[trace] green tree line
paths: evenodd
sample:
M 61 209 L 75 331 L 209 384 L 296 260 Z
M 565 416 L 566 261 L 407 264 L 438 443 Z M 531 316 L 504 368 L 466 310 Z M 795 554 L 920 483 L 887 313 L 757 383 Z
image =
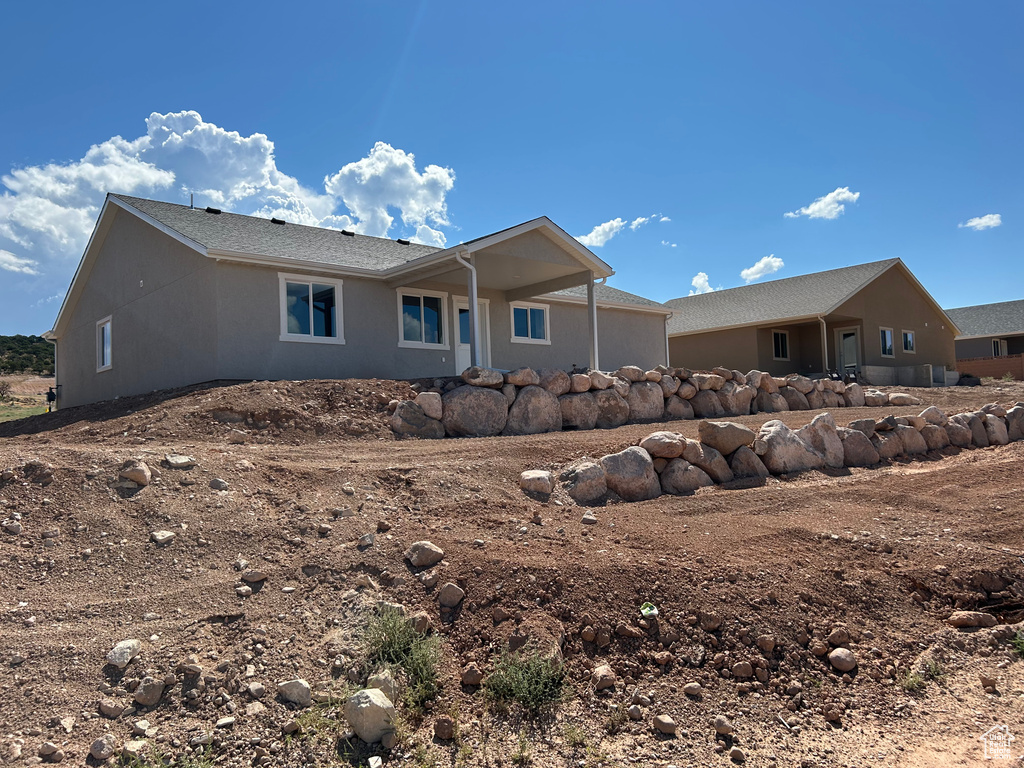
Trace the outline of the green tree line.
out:
M 0 374 L 24 373 L 49 374 L 54 370 L 54 346 L 39 336 L 12 335 L 14 336 L 0 336 Z

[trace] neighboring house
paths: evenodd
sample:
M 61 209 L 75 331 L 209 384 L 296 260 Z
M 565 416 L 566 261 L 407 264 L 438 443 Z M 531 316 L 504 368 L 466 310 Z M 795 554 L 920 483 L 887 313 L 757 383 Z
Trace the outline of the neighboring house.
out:
M 958 329 L 899 258 L 678 298 L 665 303 L 675 311 L 669 322 L 670 365 L 704 369 L 717 365 L 746 371 L 754 368 L 780 375 L 791 373 L 816 374 L 828 371 L 857 372 L 863 379 L 874 384 L 945 385 L 945 370 L 954 368 L 954 338 Z
M 1020 381 L 1024 379 L 1024 300 L 1017 300 L 945 310 L 961 331 L 955 341 L 958 366 L 963 371 L 979 376 L 1002 376 L 1009 373 Z
M 107 199 L 54 326 L 45 336 L 55 344 L 58 405 L 65 407 L 207 381 L 369 377 L 405 379 L 456 375 L 474 362 L 501 368 L 641 365 L 648 367 L 667 362 L 666 319 L 672 311 L 660 304 L 601 284 L 614 270 L 545 217 L 445 249 L 339 231 L 111 194 Z

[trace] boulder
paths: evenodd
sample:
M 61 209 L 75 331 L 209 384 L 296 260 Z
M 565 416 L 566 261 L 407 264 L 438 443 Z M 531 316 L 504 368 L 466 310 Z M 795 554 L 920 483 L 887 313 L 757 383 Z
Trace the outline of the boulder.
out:
M 609 665 L 606 664 L 595 667 L 591 676 L 591 682 L 594 686 L 596 690 L 602 690 L 608 688 L 614 687 L 616 683 L 616 677 L 615 673 Z
M 569 496 L 579 504 L 584 505 L 590 505 L 599 503 L 604 500 L 607 494 L 607 488 L 605 472 L 601 465 L 590 461 L 583 461 L 569 467 L 559 476 Z
M 630 421 L 636 423 L 660 421 L 664 410 L 664 399 L 660 385 L 649 381 L 643 381 L 631 384 L 627 400 Z
M 800 393 L 805 395 L 813 389 L 813 383 L 808 377 L 796 374 L 785 377 L 786 384 L 788 388 L 791 388 Z
M 597 418 L 595 426 L 602 429 L 614 428 L 625 424 L 629 418 L 629 406 L 625 399 L 613 388 L 590 393 L 594 399 L 597 407 Z
M 763 378 L 768 375 L 760 371 L 752 370 L 746 374 L 747 385 L 748 384 L 756 388 L 760 388 Z
M 989 447 L 989 443 L 988 434 L 983 421 L 975 413 L 964 413 L 962 414 L 957 414 L 950 418 L 951 422 L 955 422 L 961 424 L 971 430 L 972 442 L 976 447 Z
M 358 692 L 348 699 L 345 706 L 345 718 L 352 729 L 361 740 L 369 744 L 380 742 L 386 735 L 394 732 L 395 728 L 396 712 L 393 704 L 379 688 L 370 688 Z
M 629 365 L 631 366 L 623 366 L 616 371 L 616 376 L 632 383 L 645 381 L 645 372 L 639 367 Z
M 983 414 L 991 414 L 1003 419 L 1006 415 L 1006 409 L 997 403 L 989 403 L 984 405 L 979 409 L 980 411 L 979 416 Z
M 505 384 L 505 378 L 501 371 L 490 368 L 478 366 L 473 366 L 462 372 L 461 377 L 463 381 L 472 386 L 499 389 Z
M 869 407 L 880 407 L 885 406 L 888 402 L 888 395 L 877 390 L 866 390 L 864 393 L 865 401 L 865 405 Z
M 903 392 L 891 392 L 888 396 L 888 404 L 896 406 L 904 406 L 917 405 L 921 404 L 920 398 Z
M 923 419 L 929 424 L 935 425 L 943 427 L 948 423 L 949 419 L 942 411 L 935 406 L 931 406 L 923 410 L 918 416 Z
M 594 395 L 587 393 L 580 393 L 567 394 L 557 397 L 561 413 L 561 423 L 562 429 L 590 430 L 595 428 L 598 416 L 598 407 Z
M 790 385 L 781 389 L 780 393 L 786 401 L 790 411 L 806 410 L 810 409 L 807 397 L 801 392 Z
M 845 402 L 840 394 L 839 394 L 834 391 L 826 389 L 822 394 L 826 409 L 827 408 L 833 408 L 845 407 Z
M 426 539 L 411 544 L 404 554 L 405 559 L 414 567 L 429 567 L 435 565 L 443 559 L 444 553 L 442 549 Z
M 152 472 L 146 463 L 139 461 L 131 461 L 119 471 L 119 477 L 143 487 L 148 486 L 152 481 Z
M 989 413 L 984 416 L 984 423 L 988 439 L 990 445 L 1007 445 L 1009 441 L 1007 426 L 1003 419 L 993 414 Z
M 677 396 L 685 400 L 689 400 L 697 394 L 697 390 L 696 386 L 688 381 L 681 381 L 680 385 L 676 393 Z
M 570 393 L 578 393 L 589 392 L 591 385 L 591 380 L 589 375 L 585 374 L 574 374 L 576 373 L 570 375 Z
M 774 474 L 780 474 L 824 467 L 824 458 L 781 421 L 773 420 L 763 424 L 758 434 L 757 451 L 768 470 Z
M 860 419 L 852 421 L 848 424 L 848 427 L 862 432 L 866 437 L 870 438 L 875 431 L 875 419 Z
M 693 374 L 691 381 L 701 391 L 706 390 L 719 391 L 726 381 L 721 375 L 713 374 Z
M 797 430 L 797 435 L 813 448 L 815 452 L 823 456 L 825 466 L 836 468 L 844 467 L 844 449 L 831 413 L 824 413 L 815 416 L 811 423 Z
M 569 392 L 571 384 L 568 374 L 562 370 L 545 368 L 538 371 L 539 385 L 555 396 L 560 396 Z
M 390 425 L 394 434 L 431 439 L 439 439 L 445 437 L 445 428 L 442 422 L 427 415 L 423 407 L 419 402 L 411 400 L 400 401 L 390 419 Z M 440 399 L 435 393 L 429 393 Z M 422 393 L 417 397 L 422 397 Z M 438 410 L 442 410 L 439 405 Z
M 702 469 L 682 459 L 677 458 L 670 461 L 660 475 L 661 487 L 664 493 L 676 495 L 690 494 L 700 488 L 715 485 L 714 480 Z
M 694 413 L 693 408 L 689 401 L 674 395 L 665 400 L 665 406 L 662 419 L 665 421 L 682 420 L 690 420 L 694 418 Z
M 134 692 L 134 699 L 136 703 L 142 706 L 149 707 L 156 706 L 162 697 L 165 687 L 164 679 L 159 679 L 146 675 L 142 679 L 138 686 Z
M 921 416 L 905 416 L 901 417 L 902 421 L 901 423 L 905 422 L 905 425 L 910 426 L 919 431 L 929 423 Z
M 664 398 L 668 398 L 676 393 L 680 385 L 680 380 L 670 375 L 663 375 L 659 382 Z
M 505 384 L 501 389 L 502 394 L 504 395 L 510 407 L 516 400 L 518 389 L 514 384 Z
M 759 478 L 768 477 L 770 473 L 761 460 L 752 449 L 746 446 L 741 446 L 732 455 L 729 461 L 731 470 L 735 478 Z
M 504 428 L 507 420 L 509 406 L 506 397 L 496 389 L 472 386 L 460 386 L 444 394 L 442 398 L 444 411 L 442 420 L 446 433 L 451 437 L 466 436 L 491 436 L 500 434 Z
M 416 395 L 414 402 L 422 408 L 423 412 L 428 418 L 440 421 L 443 414 L 443 407 L 440 393 L 435 392 L 422 392 Z
M 819 410 L 825 408 L 825 401 L 823 392 L 815 388 L 805 395 L 810 410 Z
M 656 369 L 645 371 L 644 380 L 659 383 L 662 377 L 662 373 Z
M 649 434 L 639 442 L 639 446 L 645 450 L 653 457 L 671 459 L 682 455 L 685 443 L 681 435 L 666 431 L 660 431 Z
M 528 385 L 523 387 L 509 409 L 503 433 L 509 435 L 524 435 L 560 431 L 563 425 L 563 416 L 559 399 L 549 391 L 539 386 Z
M 972 444 L 972 434 L 970 428 L 961 423 L 951 420 L 945 425 L 944 429 L 951 445 L 961 448 L 969 448 Z
M 903 449 L 903 444 L 899 437 L 893 432 L 875 432 L 871 439 L 871 442 L 881 459 L 892 459 L 898 457 L 901 453 Z
M 739 384 L 734 381 L 727 381 L 717 393 L 719 399 L 726 415 L 749 415 L 751 408 L 751 404 L 757 392 L 756 388 Z
M 845 390 L 842 394 L 844 405 L 848 407 L 863 407 L 866 401 L 864 391 L 860 384 L 856 383 L 846 384 Z
M 607 374 L 597 371 L 591 371 L 589 375 L 591 382 L 591 390 L 605 390 L 612 386 L 613 378 Z
M 639 446 L 633 446 L 620 452 L 602 457 L 599 462 L 605 472 L 607 486 L 625 501 L 639 501 L 656 498 L 661 492 L 661 486 L 650 455 Z
M 946 619 L 946 623 L 957 628 L 973 628 L 977 627 L 988 628 L 998 625 L 998 619 L 993 615 L 988 613 L 977 611 L 955 611 L 951 616 Z
M 696 418 L 720 418 L 725 415 L 725 411 L 716 392 L 704 389 L 699 391 L 688 401 L 692 408 Z
M 693 440 L 686 440 L 682 458 L 703 470 L 717 483 L 725 483 L 733 480 L 733 475 L 728 463 L 719 451 L 712 447 Z
M 398 690 L 397 682 L 392 674 L 390 670 L 385 669 L 367 677 L 366 689 L 377 689 L 383 692 L 389 699 L 393 701 L 397 698 Z
M 715 366 L 717 367 L 712 368 L 711 373 L 719 376 L 723 378 L 723 380 L 727 382 L 732 380 L 732 370 L 719 366 Z
M 739 385 L 746 385 L 748 382 L 745 374 L 733 368 L 732 373 L 732 380 L 736 382 Z
M 1018 405 L 1008 410 L 1006 416 L 1008 439 L 1011 441 L 1016 441 L 1024 439 L 1024 406 Z
M 880 459 L 878 452 L 866 434 L 862 430 L 839 427 L 837 433 L 841 441 L 843 450 L 843 464 L 847 467 L 863 467 L 872 466 L 879 463 Z
M 742 446 L 750 446 L 754 441 L 757 435 L 747 427 L 731 422 L 709 421 L 702 421 L 698 427 L 698 433 L 701 442 L 725 455 L 731 454 Z
M 929 451 L 936 450 L 941 450 L 950 445 L 950 439 L 944 426 L 940 426 L 935 424 L 928 424 L 919 431 L 926 444 Z
M 504 374 L 504 382 L 518 387 L 535 386 L 540 385 L 540 377 L 532 368 L 526 367 L 521 367 Z
M 545 496 L 549 495 L 553 491 L 554 481 L 552 473 L 544 470 L 528 470 L 521 473 L 520 478 L 520 488 L 525 492 Z
M 628 396 L 631 383 L 627 380 L 617 376 L 612 380 L 612 387 L 618 395 L 624 399 Z

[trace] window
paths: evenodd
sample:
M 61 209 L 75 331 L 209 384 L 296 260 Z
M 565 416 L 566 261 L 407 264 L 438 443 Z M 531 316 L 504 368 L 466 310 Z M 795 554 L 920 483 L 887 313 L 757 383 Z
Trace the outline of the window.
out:
M 880 328 L 881 356 L 890 358 L 894 357 L 893 338 L 893 330 L 890 328 Z
M 789 350 L 788 331 L 773 331 L 773 359 L 787 361 L 790 359 Z
M 511 341 L 515 343 L 550 344 L 549 321 L 548 305 L 516 302 L 510 305 L 512 330 Z
M 1007 343 L 1005 339 L 992 339 L 992 353 L 994 357 L 1005 356 L 1008 354 Z
M 420 347 L 447 348 L 444 324 L 446 294 L 429 291 L 398 289 L 399 328 L 399 347 Z
M 109 370 L 112 366 L 112 356 L 111 317 L 98 321 L 96 325 L 97 355 L 97 372 Z
M 908 331 L 904 330 L 902 333 L 902 343 L 904 352 L 913 354 L 916 352 L 915 345 L 915 335 L 913 331 Z
M 312 279 L 304 276 L 280 274 L 281 323 L 280 340 L 321 343 L 344 344 L 342 305 L 342 280 Z

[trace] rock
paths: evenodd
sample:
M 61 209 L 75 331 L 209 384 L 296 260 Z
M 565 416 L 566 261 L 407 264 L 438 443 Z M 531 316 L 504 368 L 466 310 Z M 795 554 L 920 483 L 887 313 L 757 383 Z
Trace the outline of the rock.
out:
M 717 483 L 725 483 L 733 480 L 733 475 L 728 463 L 724 458 L 721 453 L 712 447 L 696 441 L 686 439 L 682 458 L 703 470 Z
M 990 443 L 987 430 L 984 421 L 976 413 L 957 414 L 950 419 L 966 424 L 971 431 L 973 444 L 978 447 L 988 447 Z
M 599 522 L 596 516 L 590 511 L 586 511 L 583 515 L 581 519 L 581 524 L 586 525 L 595 525 Z
M 685 695 L 693 697 L 701 696 L 702 690 L 702 686 L 697 682 L 688 682 L 683 687 L 683 691 Z
M 397 700 L 397 684 L 392 674 L 389 670 L 382 670 L 368 677 L 366 685 L 366 688 L 373 688 L 381 690 L 391 701 Z
M 733 665 L 731 670 L 732 674 L 735 678 L 743 679 L 752 677 L 754 672 L 753 667 L 749 662 L 743 661 Z
M 730 422 L 702 421 L 698 427 L 700 442 L 713 448 L 723 455 L 730 455 L 740 447 L 752 445 L 756 437 L 755 433 L 747 427 Z
M 108 653 L 106 658 L 108 663 L 115 666 L 119 669 L 124 669 L 141 651 L 141 641 L 137 639 L 127 639 L 116 644 L 112 650 Z
M 663 397 L 667 399 L 673 395 L 678 391 L 680 384 L 680 380 L 670 375 L 663 375 L 659 382 L 658 382 L 662 390 Z
M 253 588 L 247 585 L 240 585 L 235 587 L 235 591 L 237 596 L 241 598 L 245 598 L 250 597 L 253 593 Z
M 695 385 L 687 381 L 682 381 L 679 388 L 676 393 L 676 396 L 687 401 L 693 398 L 698 391 Z
M 23 530 L 23 526 L 20 521 L 12 519 L 6 519 L 0 524 L 4 529 L 5 531 L 13 535 L 20 535 Z
M 504 374 L 504 382 L 519 387 L 536 386 L 540 385 L 540 376 L 532 369 L 528 367 L 521 367 Z
M 404 554 L 405 559 L 407 559 L 413 567 L 429 567 L 435 565 L 443 559 L 444 553 L 442 549 L 431 542 L 426 540 L 421 540 L 411 544 Z
M 922 454 L 926 453 L 928 449 L 925 440 L 919 431 L 913 427 L 909 426 L 898 425 L 895 430 L 895 434 L 899 440 L 902 448 L 902 453 L 908 456 Z
M 268 579 L 267 573 L 257 569 L 247 569 L 240 576 L 241 580 L 250 584 L 260 583 Z
M 649 434 L 640 441 L 639 446 L 649 453 L 653 457 L 657 457 L 669 459 L 678 457 L 683 454 L 684 444 L 684 438 L 675 432 L 660 431 Z
M 942 450 L 950 445 L 950 440 L 947 432 L 944 427 L 933 424 L 928 424 L 919 431 L 926 444 L 929 451 L 938 450 Z
M 944 428 L 951 445 L 962 448 L 970 448 L 973 442 L 973 437 L 969 426 L 951 419 Z
M 662 418 L 665 421 L 682 420 L 690 420 L 694 418 L 693 408 L 688 400 L 673 395 L 665 400 L 665 406 Z
M 946 623 L 955 628 L 972 628 L 976 627 L 987 628 L 995 626 L 999 622 L 994 615 L 978 611 L 957 611 L 952 614 L 946 619 Z
M 563 416 L 559 399 L 548 391 L 538 386 L 529 385 L 520 390 L 515 400 L 510 406 L 506 423 L 503 433 L 510 435 L 521 435 L 560 431 L 563 425 Z
M 778 419 L 763 423 L 758 434 L 757 451 L 768 470 L 774 474 L 779 474 L 823 468 L 825 459 L 818 453 L 795 432 Z
M 588 374 L 570 374 L 570 393 L 583 393 L 589 391 L 591 384 L 591 380 Z
M 858 664 L 854 655 L 849 649 L 839 647 L 835 649 L 828 654 L 828 658 L 831 665 L 840 672 L 844 673 L 852 671 Z
M 661 473 L 660 480 L 662 491 L 667 494 L 680 495 L 690 494 L 700 488 L 714 486 L 714 480 L 702 469 L 682 459 L 672 459 Z
M 483 673 L 475 662 L 471 662 L 463 668 L 461 675 L 461 681 L 463 685 L 474 686 L 478 686 L 482 683 L 483 677 Z
M 104 762 L 113 756 L 116 744 L 115 737 L 111 734 L 105 734 L 92 743 L 89 753 L 92 758 L 97 761 Z
M 888 402 L 888 395 L 877 390 L 866 390 L 864 393 L 865 401 L 865 405 L 869 407 L 878 407 L 885 406 Z
M 615 375 L 612 382 L 612 387 L 617 394 L 624 399 L 628 396 L 631 383 L 625 379 Z
M 232 716 L 226 716 L 218 719 L 215 724 L 215 728 L 220 729 L 233 728 L 236 722 L 236 718 Z
M 514 384 L 505 384 L 500 390 L 508 403 L 510 409 L 517 397 L 518 389 Z
M 643 381 L 631 384 L 626 400 L 629 408 L 629 421 L 636 423 L 652 422 L 661 420 L 664 409 L 664 399 L 661 388 L 657 383 L 649 381 Z
M 924 419 L 927 423 L 938 426 L 943 427 L 948 423 L 949 419 L 940 409 L 935 406 L 930 406 L 922 411 L 919 415 L 919 417 Z
M 1008 410 L 1006 416 L 1008 439 L 1011 441 L 1018 441 L 1024 439 L 1024 406 L 1018 405 Z
M 640 501 L 655 498 L 661 494 L 661 485 L 649 454 L 640 447 L 633 446 L 620 452 L 602 457 L 599 462 L 604 469 L 607 486 L 625 501 Z
M 844 463 L 844 449 L 833 418 L 831 414 L 826 413 L 815 416 L 811 423 L 797 430 L 796 434 L 824 458 L 825 466 L 836 468 L 842 467 Z
M 729 719 L 723 715 L 720 714 L 715 717 L 714 726 L 716 733 L 720 735 L 730 735 L 735 733 L 735 728 Z
M 216 491 L 227 491 L 230 485 L 224 480 L 220 478 L 213 478 L 209 483 L 210 488 Z
M 716 392 L 704 389 L 699 391 L 688 401 L 692 408 L 696 418 L 707 419 L 715 419 L 720 418 L 725 415 L 725 410 Z
M 491 436 L 500 434 L 504 428 L 508 417 L 508 401 L 499 390 L 470 386 L 456 388 L 442 395 L 443 409 L 442 422 L 446 432 L 450 437 L 467 436 Z
M 847 467 L 868 467 L 879 463 L 880 459 L 878 452 L 868 437 L 861 430 L 839 427 L 837 431 L 843 450 L 843 464 Z
M 443 741 L 447 741 L 453 739 L 456 735 L 456 724 L 453 718 L 447 715 L 440 715 L 434 723 L 434 733 L 435 737 Z
M 589 375 L 591 380 L 591 390 L 605 390 L 612 386 L 613 381 L 613 377 L 598 371 L 591 371 Z
M 562 472 L 560 477 L 570 497 L 579 504 L 586 505 L 595 504 L 603 501 L 607 493 L 606 475 L 603 467 L 593 462 L 583 461 L 571 466 Z
M 735 478 L 763 478 L 768 477 L 770 473 L 761 460 L 750 447 L 742 446 L 734 452 L 729 461 L 730 468 Z
M 175 539 L 176 535 L 174 532 L 163 530 L 158 530 L 156 531 L 152 531 L 150 535 L 151 540 L 159 547 L 169 545 Z
M 826 405 L 823 392 L 816 389 L 814 389 L 805 395 L 808 404 L 809 410 L 819 410 L 827 406 Z
M 720 376 L 724 382 L 728 382 L 732 380 L 733 375 L 732 370 L 719 366 L 715 366 L 711 371 L 712 374 Z
M 871 439 L 871 443 L 876 450 L 880 459 L 891 459 L 895 458 L 901 454 L 903 450 L 903 445 L 901 439 L 893 432 L 876 432 Z
M 713 373 L 709 374 L 695 374 L 691 377 L 691 381 L 697 386 L 699 390 L 709 390 L 717 392 L 725 385 L 726 380 L 723 376 Z
M 671 717 L 667 715 L 662 714 L 654 717 L 653 720 L 653 727 L 659 732 L 666 735 L 674 735 L 677 729 L 677 725 Z
M 462 372 L 461 377 L 463 381 L 472 386 L 488 388 L 499 389 L 504 385 L 505 381 L 504 376 L 501 372 L 494 369 L 477 366 L 473 366 Z
M 854 383 L 846 384 L 846 390 L 842 395 L 845 406 L 850 407 L 864 407 L 866 402 L 864 391 L 860 384 Z
M 745 761 L 745 755 L 742 749 L 737 746 L 733 746 L 729 751 L 728 755 L 730 759 L 734 762 L 741 763 Z
M 629 419 L 629 407 L 627 402 L 614 388 L 591 393 L 597 406 L 598 412 L 595 427 L 602 429 L 614 428 L 625 424 Z
M 172 453 L 165 454 L 164 461 L 168 468 L 182 470 L 192 468 L 197 465 L 196 459 L 190 456 Z
M 722 388 L 716 392 L 725 415 L 737 416 L 750 414 L 752 402 L 755 398 L 757 391 L 754 387 L 739 384 L 734 381 L 726 381 Z
M 862 432 L 866 437 L 870 438 L 875 433 L 875 420 L 870 418 L 868 419 L 861 419 L 849 422 L 848 428 Z
M 152 474 L 150 468 L 143 462 L 132 461 L 122 468 L 119 472 L 119 478 L 133 482 L 142 487 L 148 486 L 152 481 Z
M 1006 410 L 999 403 L 988 403 L 990 404 L 983 405 L 980 410 L 979 416 L 983 414 L 991 414 L 1001 419 L 1006 416 Z
M 546 390 L 557 397 L 569 392 L 571 383 L 568 375 L 563 371 L 556 369 L 549 369 L 545 368 L 538 371 L 539 381 L 539 385 Z
M 791 374 L 785 378 L 786 388 L 791 389 L 801 394 L 807 395 L 814 387 L 813 382 L 808 378 L 804 376 L 796 374 Z
M 521 473 L 520 480 L 520 487 L 524 492 L 546 496 L 550 494 L 554 487 L 554 478 L 551 472 L 544 470 L 528 470 Z
M 431 627 L 431 620 L 429 614 L 425 611 L 419 611 L 409 616 L 409 621 L 412 627 L 415 632 L 422 635 L 427 634 Z M 435 580 L 428 585 L 428 581 L 423 581 L 424 585 L 428 588 L 433 586 L 436 582 L 438 574 L 430 574 Z
M 917 405 L 921 404 L 920 398 L 903 392 L 891 392 L 888 396 L 888 404 L 895 406 L 904 406 Z
M 385 735 L 393 732 L 396 715 L 395 709 L 390 699 L 379 689 L 365 689 L 355 694 L 348 699 L 345 706 L 345 717 L 350 727 L 361 740 L 370 744 L 380 742 Z
M 635 704 L 630 706 L 627 710 L 627 714 L 630 719 L 634 721 L 640 721 L 643 717 L 643 713 L 641 707 Z
M 395 434 L 430 439 L 439 439 L 444 437 L 445 433 L 443 424 L 438 420 L 427 415 L 422 405 L 416 401 L 407 400 L 399 402 L 390 418 L 390 427 Z M 440 398 L 435 393 L 428 393 Z M 438 410 L 442 410 L 439 406 Z
M 255 699 L 261 699 L 266 693 L 266 688 L 261 682 L 252 682 L 247 686 L 247 691 L 250 696 Z
M 587 392 L 562 395 L 558 399 L 561 417 L 561 429 L 566 430 L 590 430 L 596 427 L 599 412 L 595 396 Z
M 147 675 L 142 680 L 135 691 L 134 698 L 135 702 L 141 706 L 152 707 L 159 703 L 164 691 L 165 687 L 163 680 L 159 680 Z
M 1000 446 L 1009 444 L 1008 430 L 1003 419 L 990 413 L 985 415 L 984 420 L 984 424 L 988 439 L 990 445 L 995 445 Z
M 617 681 L 615 673 L 608 664 L 596 666 L 591 675 L 591 682 L 594 686 L 596 690 L 601 690 L 615 686 Z
M 441 606 L 448 608 L 454 608 L 462 602 L 465 596 L 465 591 L 453 582 L 447 582 L 440 590 L 438 594 L 438 599 Z
M 124 705 L 112 699 L 101 699 L 98 704 L 98 709 L 101 715 L 111 719 L 115 719 L 121 715 L 125 709 Z
M 440 421 L 443 414 L 443 408 L 441 394 L 434 392 L 422 392 L 416 395 L 414 402 L 420 406 L 425 416 L 430 419 Z
M 645 372 L 640 368 L 636 366 L 623 366 L 616 371 L 616 375 L 621 378 L 632 383 L 645 381 Z
M 288 702 L 293 703 L 301 707 L 309 707 L 312 703 L 312 698 L 310 685 L 305 679 L 291 679 L 277 684 L 277 690 L 282 699 Z
M 746 375 L 747 384 L 748 384 L 756 388 L 760 388 L 763 380 L 768 374 L 755 370 L 751 370 Z
M 811 407 L 806 396 L 792 387 L 788 386 L 781 389 L 780 393 L 784 398 L 790 410 L 794 411 L 801 410 L 809 410 Z

